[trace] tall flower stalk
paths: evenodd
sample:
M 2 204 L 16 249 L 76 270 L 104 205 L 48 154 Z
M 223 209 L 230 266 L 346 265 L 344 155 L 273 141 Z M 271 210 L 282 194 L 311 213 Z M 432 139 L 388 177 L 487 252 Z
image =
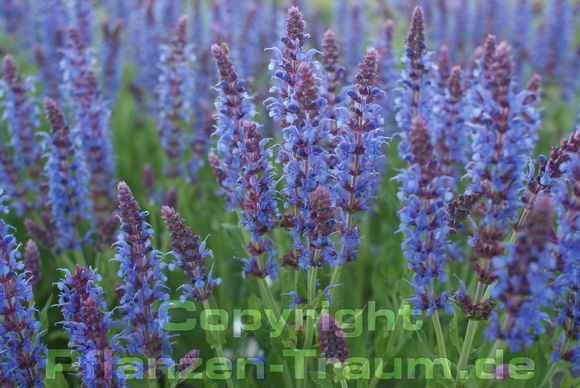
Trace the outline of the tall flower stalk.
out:
M 512 63 L 509 45 L 503 42 L 496 46 L 495 37 L 490 35 L 486 41 L 482 56 L 479 60 L 471 88 L 467 91 L 466 108 L 471 114 L 466 118 L 473 128 L 472 161 L 466 169 L 471 180 L 470 193 L 482 196 L 483 200 L 480 211 L 485 215 L 474 229 L 474 235 L 468 242 L 483 263 L 476 262 L 472 267 L 477 271 L 479 281 L 473 302 L 474 306 L 492 306 L 483 299 L 487 286 L 495 281 L 498 276 L 495 258 L 504 255 L 506 246 L 503 242 L 507 237 L 511 225 L 518 225 L 517 209 L 521 206 L 520 196 L 524 187 L 523 180 L 527 157 L 531 154 L 537 137 L 535 132 L 539 125 L 539 120 L 535 106 L 538 101 L 533 90 L 525 90 L 519 93 L 515 93 L 515 85 L 512 79 Z M 479 322 L 476 316 L 470 318 L 462 351 L 458 365 L 457 380 L 465 367 L 470 348 Z M 517 236 L 517 228 L 512 239 Z
M 57 235 L 57 243 L 54 248 L 56 253 L 70 249 L 75 250 L 81 250 L 81 243 L 86 241 L 86 237 L 80 235 L 79 227 L 82 220 L 92 220 L 91 210 L 92 206 L 89 198 L 87 176 L 87 168 L 83 153 L 80 149 L 79 140 L 70 129 L 64 116 L 60 109 L 52 99 L 45 97 L 44 104 L 47 119 L 52 129 L 51 136 L 45 139 L 48 150 L 48 159 L 45 165 L 45 174 L 48 179 L 48 196 L 52 217 L 56 227 Z
M 161 73 L 159 77 L 157 127 L 165 157 L 164 173 L 171 179 L 187 173 L 190 178 L 196 173 L 187 168 L 188 163 L 184 161 L 184 153 L 186 149 L 188 133 L 187 127 L 191 125 L 191 100 L 194 83 L 193 63 L 194 59 L 192 46 L 187 43 L 187 33 L 188 19 L 184 15 L 179 20 L 169 44 L 161 46 L 161 61 L 160 65 Z M 191 158 L 199 158 L 199 155 L 195 155 Z
M 119 216 L 121 220 L 121 230 L 116 246 L 115 260 L 121 264 L 118 274 L 123 280 L 123 284 L 118 289 L 123 292 L 119 304 L 123 319 L 124 330 L 118 338 L 126 344 L 125 350 L 131 355 L 144 356 L 148 359 L 155 359 L 155 365 L 148 365 L 146 370 L 141 364 L 138 372 L 149 371 L 159 363 L 170 357 L 172 349 L 171 336 L 163 328 L 170 318 L 166 311 L 169 295 L 165 284 L 167 279 L 162 271 L 165 266 L 160 257 L 161 253 L 152 246 L 150 241 L 153 231 L 145 219 L 147 212 L 142 212 L 131 191 L 125 182 L 119 182 L 118 188 Z
M 34 200 L 29 194 L 40 179 L 41 168 L 40 163 L 43 151 L 40 143 L 36 136 L 40 123 L 38 117 L 40 113 L 33 95 L 35 91 L 32 77 L 22 77 L 12 57 L 8 55 L 4 59 L 2 78 L 0 82 L 0 103 L 4 109 L 3 116 L 10 139 L 0 150 L 3 159 L 0 163 L 4 182 L 9 194 L 13 200 L 13 205 L 16 213 L 21 216 L 23 212 L 38 208 L 42 202 L 42 195 L 38 195 Z
M 17 241 L 11 233 L 13 228 L 0 218 L 0 341 L 0 370 L 2 375 L 0 379 L 5 386 L 43 387 L 44 370 L 46 363 L 46 347 L 40 343 L 40 322 L 34 317 L 36 310 L 32 301 L 33 289 L 27 280 L 25 266 L 17 249 Z M 1 213 L 7 213 L 7 209 L 3 202 L 7 199 L 0 191 L 0 209 Z
M 109 344 L 108 335 L 110 328 L 114 323 L 111 318 L 111 312 L 107 312 L 107 307 L 103 299 L 103 290 L 98 284 L 102 277 L 96 274 L 92 268 L 77 265 L 74 274 L 64 268 L 65 277 L 57 284 L 61 292 L 60 296 L 59 305 L 62 309 L 64 319 L 61 323 L 69 338 L 69 346 L 77 352 L 77 371 L 84 385 L 89 388 L 112 387 L 121 387 L 125 386 L 123 373 L 118 369 L 119 357 L 115 354 L 119 349 L 116 335 Z

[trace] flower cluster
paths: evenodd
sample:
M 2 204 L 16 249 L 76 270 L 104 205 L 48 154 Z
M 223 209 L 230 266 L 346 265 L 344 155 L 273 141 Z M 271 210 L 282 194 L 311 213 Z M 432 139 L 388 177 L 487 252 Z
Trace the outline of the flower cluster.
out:
M 373 187 L 379 178 L 378 162 L 383 156 L 382 147 L 385 142 L 382 129 L 383 119 L 380 113 L 382 108 L 374 102 L 375 97 L 382 91 L 376 87 L 376 83 L 379 61 L 379 54 L 377 50 L 370 48 L 359 65 L 359 71 L 355 79 L 355 89 L 348 89 L 347 94 L 352 101 L 350 112 L 344 107 L 336 108 L 338 135 L 335 140 L 337 145 L 333 153 L 339 161 L 332 171 L 336 181 L 336 185 L 333 189 L 334 199 L 341 212 L 341 251 L 338 255 L 338 264 L 343 264 L 356 258 L 360 238 L 359 233 L 360 227 L 354 223 L 354 218 L 357 213 L 369 211 L 369 202 L 372 197 Z
M 40 343 L 40 322 L 34 317 L 36 310 L 31 303 L 33 295 L 33 289 L 27 280 L 24 263 L 20 260 L 21 256 L 17 249 L 17 241 L 11 233 L 12 227 L 0 219 L 0 287 L 2 291 L 0 299 L 0 370 L 6 386 L 12 386 L 15 382 L 18 386 L 35 387 L 41 388 L 46 362 L 46 347 Z M 0 191 L 0 211 L 7 212 L 4 203 L 5 198 Z
M 550 306 L 553 296 L 548 284 L 552 276 L 549 271 L 554 270 L 555 266 L 550 239 L 552 233 L 551 218 L 552 206 L 550 196 L 546 195 L 541 197 L 535 205 L 515 245 L 508 245 L 508 251 L 506 255 L 496 256 L 493 260 L 493 264 L 497 269 L 498 283 L 490 290 L 490 296 L 500 300 L 499 308 L 507 308 L 507 320 L 502 328 L 496 311 L 491 312 L 492 325 L 486 329 L 486 335 L 491 341 L 498 337 L 507 341 L 511 351 L 526 349 L 534 343 L 536 335 L 544 331 L 544 320 L 548 319 L 548 315 L 540 311 L 540 306 Z
M 193 47 L 187 44 L 187 32 L 188 20 L 185 16 L 179 19 L 169 45 L 161 45 L 161 62 L 159 67 L 161 71 L 159 78 L 157 128 L 165 155 L 165 162 L 164 173 L 170 177 L 177 177 L 186 171 L 188 166 L 183 166 L 183 156 L 187 142 L 187 134 L 184 130 L 184 126 L 191 125 L 191 108 L 190 104 L 194 82 L 194 77 L 192 65 L 194 60 Z
M 327 314 L 323 314 L 320 319 L 318 329 L 319 331 L 318 338 L 321 350 L 323 351 L 322 356 L 329 362 L 347 362 L 349 355 L 349 351 L 346 347 L 346 342 L 344 338 L 344 334 L 341 327 L 338 323 L 335 318 Z
M 163 206 L 161 210 L 163 220 L 167 227 L 171 237 L 173 250 L 171 253 L 177 260 L 175 265 L 182 269 L 191 280 L 191 284 L 186 284 L 182 286 L 184 292 L 181 297 L 182 302 L 189 297 L 202 302 L 206 301 L 212 294 L 213 287 L 221 283 L 221 278 L 214 279 L 212 275 L 212 269 L 208 273 L 205 261 L 208 256 L 213 259 L 213 254 L 211 250 L 206 250 L 205 245 L 205 241 L 199 242 L 200 237 L 192 233 L 191 228 L 187 226 L 185 220 L 172 208 L 168 206 Z
M 48 180 L 48 199 L 50 204 L 52 217 L 57 231 L 57 243 L 54 248 L 56 252 L 69 249 L 79 250 L 81 243 L 85 241 L 85 237 L 80 236 L 78 227 L 82 219 L 92 219 L 91 211 L 92 205 L 89 199 L 87 166 L 81 148 L 80 141 L 70 129 L 63 114 L 60 109 L 52 99 L 46 97 L 44 104 L 46 116 L 52 129 L 52 135 L 45 138 L 49 150 L 48 157 L 44 170 Z
M 216 130 L 215 135 L 219 136 L 217 143 L 217 155 L 210 153 L 210 164 L 224 195 L 228 210 L 243 207 L 243 198 L 237 195 L 235 188 L 240 169 L 240 164 L 235 151 L 241 138 L 242 122 L 252 120 L 255 114 L 255 108 L 252 100 L 245 89 L 245 81 L 238 77 L 231 59 L 227 45 L 218 46 L 214 44 L 212 48 L 212 54 L 221 80 L 217 86 L 219 93 L 215 103 L 219 113 L 216 122 Z
M 124 375 L 118 368 L 119 357 L 114 354 L 120 349 L 115 335 L 109 344 L 108 335 L 109 329 L 114 323 L 103 299 L 103 290 L 97 283 L 101 280 L 101 276 L 96 274 L 91 267 L 83 267 L 77 264 L 74 275 L 67 269 L 63 269 L 65 276 L 57 285 L 61 292 L 59 303 L 63 313 L 64 321 L 60 322 L 63 326 L 69 338 L 69 347 L 77 351 L 78 357 L 77 371 L 84 385 L 91 388 L 104 387 L 119 387 L 124 386 Z
M 153 231 L 145 220 L 148 212 L 142 212 L 131 191 L 125 182 L 120 182 L 118 186 L 119 216 L 121 220 L 121 230 L 116 246 L 115 260 L 121 264 L 118 274 L 125 282 L 119 288 L 123 295 L 120 301 L 120 309 L 123 315 L 123 322 L 124 330 L 119 339 L 126 343 L 126 351 L 133 355 L 140 355 L 155 359 L 168 357 L 172 349 L 170 340 L 171 336 L 163 330 L 163 326 L 170 320 L 165 309 L 169 296 L 165 285 L 166 276 L 161 272 L 165 265 L 160 259 L 161 253 L 152 246 L 150 241 Z M 158 306 L 154 305 L 157 301 L 162 303 Z
M 39 111 L 35 100 L 32 96 L 35 92 L 34 80 L 30 77 L 22 77 L 12 57 L 8 55 L 4 58 L 3 76 L 0 82 L 0 90 L 1 104 L 4 109 L 2 120 L 6 123 L 7 131 L 11 139 L 0 147 L 0 156 L 2 160 L 1 175 L 8 193 L 13 199 L 13 207 L 19 216 L 25 211 L 39 207 L 43 198 L 39 196 L 35 199 L 30 199 L 28 194 L 33 188 L 40 175 L 40 161 L 43 151 L 36 136 L 39 125 L 38 115 Z
M 467 167 L 467 174 L 472 182 L 468 194 L 482 194 L 485 198 L 482 202 L 483 217 L 476 227 L 470 243 L 478 257 L 484 259 L 483 267 L 477 267 L 480 278 L 488 282 L 493 279 L 493 266 L 489 263 L 493 257 L 503 254 L 504 248 L 502 241 L 507 237 L 509 225 L 517 223 L 517 210 L 522 204 L 520 197 L 523 187 L 523 172 L 526 166 L 526 160 L 534 148 L 537 136 L 535 132 L 539 124 L 538 115 L 535 105 L 539 100 L 533 96 L 534 91 L 526 90 L 519 93 L 515 93 L 515 84 L 512 78 L 512 65 L 509 45 L 503 42 L 496 46 L 495 37 L 490 35 L 486 41 L 483 57 L 478 60 L 478 66 L 471 81 L 472 85 L 466 93 L 465 110 L 469 113 L 466 118 L 473 131 L 472 140 L 472 160 Z
M 448 259 L 447 255 L 449 242 L 447 238 L 450 230 L 448 214 L 445 203 L 453 198 L 446 182 L 450 177 L 438 173 L 438 167 L 434 152 L 434 148 L 426 121 L 422 116 L 418 115 L 413 119 L 411 128 L 409 132 L 409 153 L 403 156 L 409 162 L 410 166 L 395 177 L 402 184 L 398 196 L 404 205 L 398 213 L 401 221 L 400 230 L 407 235 L 402 244 L 403 253 L 408 262 L 408 267 L 415 272 L 412 284 L 415 291 L 412 301 L 416 310 L 427 309 L 427 314 L 432 314 L 435 307 L 447 307 L 447 293 L 443 292 L 439 298 L 434 295 L 432 290 L 435 280 L 441 282 L 447 280 L 445 264 Z
M 324 147 L 330 140 L 329 120 L 322 115 L 321 107 L 326 104 L 326 100 L 320 96 L 320 81 L 316 78 L 311 58 L 315 51 L 305 52 L 304 45 L 308 35 L 304 33 L 305 25 L 302 13 L 295 7 L 290 7 L 286 27 L 286 36 L 281 39 L 285 46 L 283 52 L 276 48 L 272 48 L 278 58 L 271 61 L 270 68 L 278 67 L 274 77 L 278 85 L 270 89 L 282 97 L 282 102 L 272 96 L 264 102 L 270 114 L 283 130 L 283 142 L 278 148 L 277 158 L 284 165 L 281 180 L 286 183 L 282 193 L 287 202 L 285 207 L 293 206 L 292 213 L 286 216 L 291 226 L 289 233 L 294 239 L 294 253 L 301 268 L 308 269 L 312 266 L 318 267 L 334 260 L 335 254 L 332 248 L 321 250 L 311 245 L 318 236 L 312 235 L 312 229 L 307 226 L 311 211 L 310 204 L 311 195 L 319 185 L 327 185 L 330 178 L 328 167 L 328 151 Z
M 562 336 L 556 345 L 551 357 L 552 361 L 556 362 L 562 359 L 571 361 L 577 370 L 580 366 L 580 263 L 579 259 L 580 255 L 580 156 L 576 149 L 576 152 L 567 154 L 568 160 L 560 166 L 567 182 L 561 181 L 560 190 L 556 195 L 557 201 L 555 205 L 558 221 L 557 233 L 556 262 L 560 275 L 554 282 L 554 291 L 559 295 L 558 314 L 555 322 L 563 328 Z M 566 345 L 568 342 L 572 345 L 569 349 Z

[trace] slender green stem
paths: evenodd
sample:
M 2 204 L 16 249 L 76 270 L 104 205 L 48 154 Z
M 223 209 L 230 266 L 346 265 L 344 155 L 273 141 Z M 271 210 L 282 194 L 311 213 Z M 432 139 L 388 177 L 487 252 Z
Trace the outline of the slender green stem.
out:
M 559 365 L 560 361 L 557 361 L 553 363 L 542 381 L 541 385 L 539 386 L 543 386 L 551 379 L 552 379 Z
M 383 368 L 384 361 L 383 361 L 386 356 L 389 357 L 396 355 L 391 353 L 395 342 L 395 336 L 398 340 L 400 331 L 396 331 L 397 335 L 390 335 L 386 346 L 384 354 L 381 358 L 375 370 L 375 373 L 370 383 L 369 384 L 369 388 L 375 388 L 379 380 L 378 375 L 378 371 L 382 370 Z M 398 328 L 400 324 L 400 321 L 402 318 L 401 314 L 398 313 L 402 308 L 406 300 L 402 300 L 398 309 L 395 323 L 394 327 Z
M 437 310 L 436 309 L 432 317 L 434 326 L 437 340 L 439 355 L 441 357 L 444 359 L 445 376 L 451 376 L 451 372 L 450 367 L 446 353 L 445 345 L 445 341 Z
M 262 295 L 262 297 L 266 303 L 268 308 L 269 308 L 274 312 L 275 316 L 278 321 L 281 319 L 281 313 L 278 305 L 275 300 L 271 290 L 267 283 L 265 278 L 258 278 L 259 284 Z
M 344 265 L 337 265 L 334 269 L 332 275 L 329 286 L 330 285 L 336 285 L 338 282 L 340 278 L 341 270 L 343 266 Z M 331 298 L 333 298 L 336 287 L 334 287 L 329 290 L 329 294 Z
M 462 350 L 459 361 L 457 365 L 458 369 L 457 372 L 456 381 L 459 381 L 462 377 L 462 371 L 466 368 L 469 355 L 472 345 L 479 324 L 479 320 L 469 320 Z M 519 235 L 519 232 L 525 223 L 531 211 L 531 208 L 526 208 L 522 214 L 511 236 L 505 239 L 504 246 L 506 242 L 514 243 Z M 474 303 L 475 305 L 481 302 L 482 298 L 488 298 L 490 287 L 482 282 L 478 282 Z M 484 260 L 483 267 L 484 271 L 487 271 L 489 264 L 489 260 Z M 493 354 L 499 345 L 497 340 L 490 354 Z M 533 203 L 536 197 L 536 193 L 531 198 L 530 203 Z
M 559 361 L 554 362 L 551 366 L 544 378 L 542 382 L 542 386 L 548 382 L 548 380 L 552 378 L 558 367 L 561 360 L 557 360 Z M 561 346 L 560 349 L 559 356 L 560 356 L 565 353 L 568 341 L 568 336 L 565 336 Z
M 214 346 L 218 355 L 222 362 L 226 363 L 227 358 L 225 358 L 223 350 L 222 345 L 219 339 L 215 338 L 214 339 Z M 226 378 L 226 383 L 228 387 L 229 388 L 234 388 L 234 385 L 231 379 L 231 377 L 227 377 L 229 378 Z M 203 302 L 203 306 L 206 311 L 211 309 L 207 300 Z M 213 320 L 215 317 L 212 316 L 211 319 Z M 212 322 L 210 323 L 214 323 L 216 322 Z M 214 333 L 213 331 L 212 334 Z
M 340 379 L 341 388 L 348 388 L 348 385 L 345 379 L 343 378 Z
M 316 285 L 317 273 L 317 267 L 311 267 L 308 271 L 308 299 L 309 303 L 313 302 L 315 298 Z M 309 349 L 312 344 L 313 333 L 314 327 L 313 329 L 314 324 L 313 319 L 309 313 L 307 316 L 305 331 L 304 349 Z
M 459 361 L 457 365 L 457 370 L 456 381 L 459 381 L 462 377 L 462 371 L 466 368 L 469 355 L 477 329 L 479 324 L 479 320 L 470 319 L 467 328 L 463 346 Z M 487 286 L 486 283 L 478 282 L 476 293 L 474 301 L 474 305 L 480 303 L 486 290 Z M 489 264 L 489 260 L 485 260 L 483 264 L 483 270 L 487 271 Z
M 478 327 L 479 321 L 475 320 L 469 320 L 464 341 L 464 343 L 458 364 L 458 368 L 456 378 L 456 382 L 463 378 L 462 371 L 466 368 L 469 355 L 474 337 Z
M 75 263 L 85 267 L 87 266 L 87 262 L 81 247 L 81 249 L 79 250 L 75 250 L 73 251 L 73 255 Z

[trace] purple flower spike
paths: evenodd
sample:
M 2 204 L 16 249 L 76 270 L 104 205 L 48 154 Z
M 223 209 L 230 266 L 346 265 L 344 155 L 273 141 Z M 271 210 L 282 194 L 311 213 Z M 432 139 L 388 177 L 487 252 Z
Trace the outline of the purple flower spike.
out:
M 241 222 L 251 234 L 251 239 L 246 247 L 250 255 L 250 259 L 242 259 L 244 266 L 243 273 L 258 277 L 269 276 L 273 279 L 277 278 L 278 266 L 274 261 L 275 253 L 271 239 L 263 235 L 272 230 L 277 210 L 274 187 L 275 183 L 272 178 L 273 167 L 268 159 L 272 152 L 265 147 L 269 139 L 263 139 L 257 129 L 256 123 L 251 121 L 255 114 L 255 107 L 245 88 L 245 80 L 238 78 L 226 44 L 220 46 L 213 44 L 212 53 L 220 78 L 218 86 L 220 94 L 216 100 L 216 106 L 219 110 L 216 133 L 219 137 L 216 150 L 220 157 L 213 153 L 208 154 L 210 165 L 226 199 L 228 209 L 236 209 L 241 215 Z M 308 103 L 306 96 L 304 102 Z
M 16 250 L 17 242 L 10 232 L 12 227 L 0 219 L 0 286 L 2 293 L 0 300 L 0 349 L 2 353 L 2 362 L 0 366 L 0 371 L 4 378 L 3 384 L 11 384 L 5 386 L 43 387 L 44 368 L 46 364 L 46 347 L 40 343 L 40 322 L 34 318 L 36 310 L 30 303 L 33 297 L 33 290 L 27 279 L 24 264 L 20 259 L 20 253 Z M 0 210 L 4 207 L 0 202 Z M 2 197 L 1 202 L 6 197 Z
M 40 254 L 38 248 L 36 244 L 33 240 L 28 240 L 25 246 L 24 251 L 24 261 L 23 259 L 24 266 L 27 272 L 26 278 L 32 289 L 32 293 L 36 288 L 36 286 L 40 280 L 41 276 L 40 270 L 41 268 Z
M 177 371 L 179 374 L 183 374 L 187 372 L 195 369 L 199 361 L 200 352 L 196 349 L 191 349 L 180 359 L 180 363 L 177 367 Z
M 426 74 L 427 70 L 422 62 L 422 58 L 426 49 L 425 40 L 425 25 L 423 9 L 418 6 L 414 10 L 411 18 L 411 22 L 406 41 L 407 48 L 406 55 L 409 60 L 409 63 L 411 70 L 410 78 L 415 81 L 415 84 L 420 84 L 420 80 L 424 74 Z
M 28 233 L 46 249 L 57 254 L 62 253 L 58 243 L 57 238 L 54 232 L 54 222 L 50 214 L 46 212 L 41 212 L 41 218 L 43 222 L 43 226 L 28 218 L 24 220 L 24 225 Z
M 60 62 L 63 56 L 61 51 L 65 44 L 66 29 L 69 24 L 67 12 L 67 2 L 63 0 L 45 0 L 38 3 L 37 10 L 42 17 L 38 18 L 38 30 L 39 43 L 34 45 L 33 49 L 35 60 L 40 69 L 40 73 L 43 81 L 43 96 L 49 97 L 58 101 L 61 95 L 61 91 L 59 89 L 62 78 L 60 66 Z
M 118 288 L 124 294 L 119 302 L 125 329 L 119 338 L 127 343 L 126 350 L 130 355 L 142 355 L 153 359 L 167 358 L 171 355 L 172 347 L 170 340 L 171 336 L 162 328 L 171 319 L 165 310 L 169 296 L 165 283 L 167 279 L 162 270 L 165 265 L 160 258 L 161 253 L 151 246 L 150 237 L 154 233 L 149 224 L 145 222 L 146 212 L 142 212 L 131 191 L 125 182 L 120 182 L 118 186 L 119 216 L 121 220 L 121 229 L 116 247 L 115 260 L 121 264 L 118 274 L 123 280 L 123 285 Z M 161 301 L 160 307 L 153 306 L 155 301 Z
M 81 151 L 78 146 L 78 142 L 73 136 L 62 112 L 53 100 L 45 97 L 44 104 L 47 119 L 52 129 L 52 136 L 46 138 L 48 153 L 48 159 L 45 166 L 45 174 L 48 178 L 48 197 L 51 207 L 52 216 L 58 234 L 57 238 L 58 244 L 57 249 L 62 250 L 72 249 L 77 250 L 81 248 L 81 243 L 85 240 L 79 236 L 78 226 L 83 219 L 92 220 L 91 210 L 92 205 L 89 199 L 87 176 L 87 168 Z
M 533 91 L 525 90 L 515 94 L 515 83 L 511 75 L 511 62 L 510 47 L 504 42 L 496 45 L 494 36 L 489 36 L 486 42 L 483 58 L 478 59 L 471 86 L 466 92 L 464 110 L 467 123 L 472 129 L 472 160 L 467 166 L 467 174 L 471 179 L 472 183 L 467 194 L 481 194 L 484 199 L 482 210 L 484 215 L 475 228 L 474 236 L 470 240 L 470 244 L 478 256 L 483 259 L 483 267 L 476 263 L 475 268 L 484 282 L 492 281 L 494 268 L 488 260 L 504 253 L 505 248 L 502 242 L 506 237 L 512 224 L 516 223 L 518 210 L 522 204 L 520 200 L 527 159 L 534 148 L 537 138 L 536 131 L 540 123 L 538 110 L 535 106 L 540 99 Z
M 356 90 L 350 89 L 347 93 L 352 102 L 350 113 L 345 107 L 335 109 L 339 136 L 335 140 L 337 144 L 334 153 L 339 161 L 332 171 L 338 182 L 333 189 L 333 198 L 340 209 L 341 249 L 337 261 L 332 266 L 356 259 L 359 242 L 358 227 L 354 222 L 355 214 L 369 210 L 369 203 L 372 197 L 373 186 L 377 184 L 379 175 L 378 163 L 383 156 L 382 147 L 386 140 L 383 135 L 381 109 L 374 99 L 382 92 L 376 87 L 379 59 L 377 50 L 371 47 L 359 65 L 359 71 L 355 78 L 355 84 Z
M 282 40 L 286 47 L 287 54 L 291 56 L 298 51 L 298 49 L 302 47 L 308 37 L 305 33 L 306 24 L 303 18 L 303 15 L 297 7 L 293 6 L 288 9 L 288 16 L 286 24 L 286 36 Z
M 242 122 L 246 120 L 252 120 L 255 114 L 255 107 L 245 88 L 245 81 L 239 78 L 229 55 L 229 49 L 224 43 L 220 46 L 213 44 L 211 50 L 219 73 L 220 81 L 218 85 L 219 94 L 215 102 L 216 108 L 220 111 L 217 119 L 215 135 L 219 136 L 216 153 L 210 153 L 210 165 L 226 199 L 226 205 L 229 210 L 243 207 L 242 199 L 235 190 L 236 182 L 239 176 L 240 162 L 235 151 L 242 136 Z
M 187 276 L 191 279 L 191 284 L 182 285 L 184 292 L 181 297 L 182 301 L 190 297 L 197 301 L 206 301 L 212 294 L 213 287 L 221 283 L 221 278 L 211 279 L 211 270 L 209 276 L 205 262 L 208 256 L 213 259 L 213 251 L 205 249 L 205 241 L 199 243 L 200 237 L 192 233 L 191 228 L 186 225 L 186 221 L 172 208 L 168 206 L 161 207 L 162 218 L 167 227 L 171 237 L 173 250 L 171 253 L 177 260 L 175 264 L 184 271 Z
M 447 259 L 449 241 L 446 240 L 450 230 L 447 210 L 444 204 L 453 198 L 448 186 L 448 182 L 451 178 L 439 173 L 429 130 L 424 118 L 420 115 L 414 118 L 409 132 L 410 152 L 403 157 L 409 162 L 409 167 L 394 178 L 402 183 L 398 196 L 404 205 L 398 213 L 401 221 L 400 230 L 407 235 L 402 244 L 403 253 L 408 262 L 408 267 L 415 272 L 412 284 L 416 292 L 412 299 L 416 310 L 427 309 L 427 315 L 431 315 L 436 307 L 444 306 L 443 302 L 424 303 L 424 301 L 440 299 L 431 293 L 425 295 L 426 287 L 433 286 L 435 281 L 444 281 L 448 278 L 444 265 Z
M 113 149 L 110 132 L 110 110 L 103 100 L 96 75 L 92 68 L 83 69 L 80 82 L 76 87 L 74 113 L 76 121 L 76 133 L 81 136 L 83 156 L 87 162 L 89 177 L 89 186 L 90 198 L 93 203 L 93 210 L 98 222 L 99 230 L 112 211 L 114 194 L 114 172 Z
M 319 332 L 318 339 L 320 347 L 323 353 L 320 355 L 327 360 L 327 363 L 344 362 L 348 361 L 349 351 L 346 347 L 346 342 L 344 338 L 344 334 L 341 327 L 338 323 L 335 318 L 327 314 L 323 314 L 318 323 L 318 328 Z
M 341 97 L 337 95 L 337 89 L 340 84 L 340 80 L 344 72 L 344 68 L 339 65 L 339 48 L 333 31 L 329 29 L 325 32 L 324 36 L 322 64 L 324 68 L 325 76 L 323 86 L 326 91 L 325 97 L 328 103 L 327 108 L 328 115 L 330 118 L 334 118 L 334 106 L 341 101 Z
M 194 60 L 193 49 L 187 42 L 187 33 L 188 19 L 184 15 L 179 20 L 169 44 L 161 46 L 161 56 L 158 99 L 157 127 L 163 149 L 165 153 L 165 163 L 164 172 L 168 177 L 173 178 L 185 173 L 193 180 L 201 162 L 198 155 L 193 156 L 192 162 L 184 162 L 184 155 L 187 143 L 187 134 L 184 130 L 192 120 L 191 112 L 192 108 L 190 104 L 194 86 L 194 78 L 192 70 Z
M 395 118 L 400 131 L 397 135 L 401 137 L 401 141 L 398 146 L 399 154 L 403 155 L 408 153 L 408 134 L 414 117 L 421 114 L 426 121 L 429 128 L 433 131 L 436 127 L 438 121 L 437 112 L 441 110 L 436 106 L 440 104 L 440 96 L 436 93 L 435 82 L 431 78 L 429 73 L 437 68 L 430 59 L 432 54 L 426 50 L 425 39 L 425 25 L 423 9 L 417 6 L 412 15 L 409 31 L 407 36 L 405 54 L 401 59 L 406 65 L 406 69 L 402 71 L 400 83 L 401 87 L 397 90 L 401 96 L 395 100 L 397 113 Z
M 554 296 L 547 284 L 552 278 L 551 271 L 555 269 L 556 264 L 552 254 L 553 247 L 550 240 L 553 233 L 551 224 L 552 214 L 551 200 L 549 195 L 544 195 L 538 200 L 514 246 L 508 246 L 508 255 L 498 256 L 493 259 L 493 265 L 498 268 L 497 275 L 500 281 L 490 290 L 490 296 L 501 300 L 500 308 L 505 307 L 507 311 L 508 321 L 504 327 L 500 328 L 499 318 L 496 312 L 491 312 L 492 326 L 487 328 L 486 335 L 490 341 L 500 338 L 507 341 L 511 351 L 517 351 L 528 348 L 534 343 L 537 335 L 545 331 L 543 321 L 548 319 L 548 315 L 540 311 L 541 306 L 551 307 Z
M 452 190 L 455 191 L 464 167 L 468 162 L 469 145 L 468 138 L 468 129 L 465 122 L 465 117 L 463 113 L 465 91 L 464 93 L 462 69 L 457 66 L 452 69 L 448 79 L 444 81 L 445 86 L 441 90 L 443 94 L 442 105 L 443 110 L 433 132 L 433 140 L 436 147 L 435 150 L 439 163 L 439 168 L 443 174 L 453 178 Z
M 101 276 L 95 274 L 92 268 L 77 265 L 73 275 L 66 269 L 62 269 L 66 277 L 56 284 L 61 291 L 59 305 L 63 312 L 64 321 L 60 322 L 69 337 L 68 346 L 77 352 L 77 371 L 84 385 L 91 388 L 106 387 L 124 387 L 124 374 L 118 370 L 119 356 L 114 355 L 119 349 L 116 335 L 109 344 L 108 335 L 110 327 L 116 325 L 111 318 L 111 312 L 107 312 L 107 307 L 103 299 L 103 290 L 97 283 L 101 280 Z
M 557 269 L 560 273 L 551 287 L 558 297 L 556 323 L 564 329 L 562 336 L 556 344 L 551 360 L 555 362 L 562 360 L 572 361 L 574 370 L 580 368 L 580 329 L 580 195 L 580 154 L 570 152 L 568 159 L 561 167 L 563 177 L 557 180 L 557 189 L 554 203 L 558 221 L 556 254 L 557 260 Z M 571 349 L 563 348 L 564 343 L 574 344 Z
M 2 77 L 0 84 L 0 95 L 2 99 L 0 103 L 4 109 L 2 119 L 6 124 L 10 140 L 1 146 L 0 176 L 1 176 L 8 194 L 13 198 L 13 206 L 19 216 L 25 211 L 37 208 L 42 204 L 42 195 L 37 195 L 34 203 L 27 198 L 27 194 L 32 190 L 36 190 L 41 170 L 39 166 L 43 150 L 35 136 L 40 123 L 38 119 L 39 110 L 33 97 L 34 89 L 33 79 L 20 75 L 18 69 L 11 56 L 5 56 Z
M 103 93 L 105 101 L 112 101 L 116 100 L 117 92 L 121 85 L 121 72 L 122 68 L 121 57 L 121 34 L 123 30 L 123 22 L 119 20 L 103 22 L 102 27 L 104 38 L 104 42 L 102 50 L 102 55 L 103 61 L 101 71 L 103 79 Z

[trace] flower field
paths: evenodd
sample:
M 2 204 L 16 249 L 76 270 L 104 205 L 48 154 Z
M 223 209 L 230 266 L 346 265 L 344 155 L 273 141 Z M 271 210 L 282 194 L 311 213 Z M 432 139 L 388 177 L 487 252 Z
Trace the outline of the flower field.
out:
M 577 0 L 337 0 L 333 2 L 201 0 L 0 0 L 0 345 L 0 387 L 286 387 L 580 387 L 580 7 Z

